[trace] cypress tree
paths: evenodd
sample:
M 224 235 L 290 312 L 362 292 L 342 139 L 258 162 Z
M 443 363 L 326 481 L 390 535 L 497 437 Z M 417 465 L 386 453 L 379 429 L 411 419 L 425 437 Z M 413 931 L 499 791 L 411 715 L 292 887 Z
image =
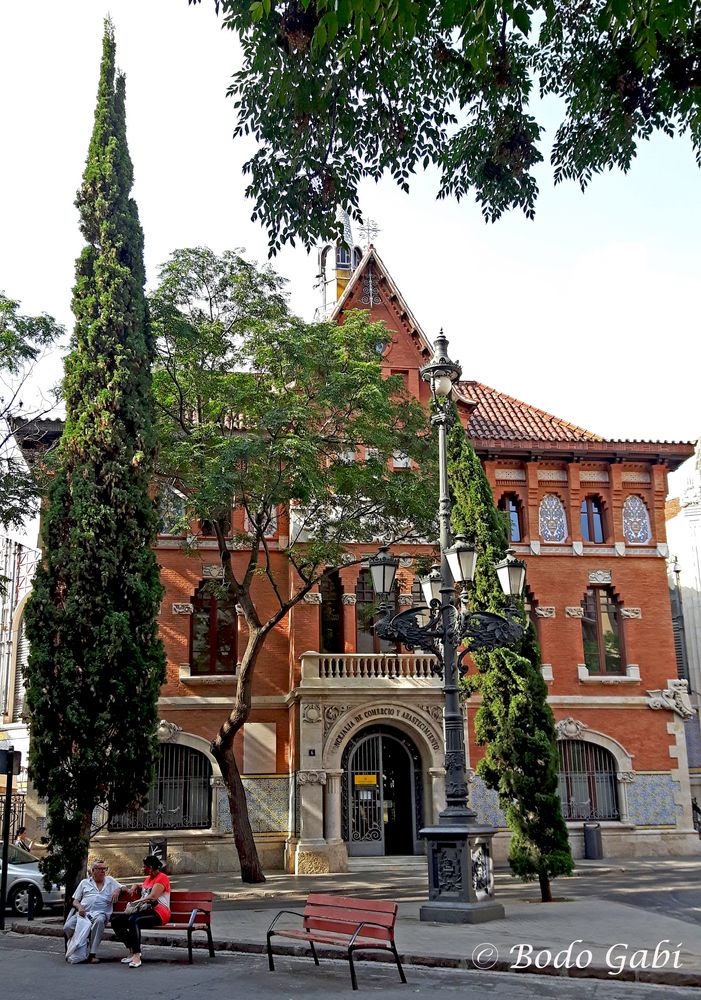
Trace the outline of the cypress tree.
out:
M 476 771 L 489 787 L 496 790 L 512 834 L 508 859 L 514 874 L 527 880 L 538 878 L 543 902 L 552 901 L 550 878 L 571 874 L 573 866 L 568 836 L 558 793 L 558 752 L 553 714 L 547 702 L 547 687 L 542 677 L 540 651 L 533 626 L 530 622 L 519 647 L 473 654 L 478 676 L 465 681 L 465 691 L 479 690 L 482 702 L 475 716 L 475 737 L 486 750 Z M 495 507 L 492 491 L 481 464 L 457 417 L 449 435 L 449 476 L 453 505 L 453 528 L 464 535 L 480 549 L 470 605 L 478 611 L 501 611 L 507 600 L 500 587 L 493 564 L 505 555 L 508 538 L 504 516 Z
M 149 490 L 154 450 L 153 406 L 149 371 L 153 352 L 144 293 L 143 237 L 135 203 L 130 196 L 134 174 L 126 141 L 125 78 L 115 70 L 115 38 L 109 19 L 105 28 L 94 126 L 82 183 L 76 199 L 85 246 L 77 261 L 73 305 L 76 320 L 64 383 L 67 416 L 46 505 L 43 529 L 44 559 L 25 613 L 31 649 L 27 671 L 27 704 L 31 729 L 30 774 L 39 794 L 47 798 L 48 853 L 43 865 L 46 876 L 55 878 L 64 871 L 68 899 L 86 860 L 94 807 L 108 802 L 118 811 L 140 800 L 149 788 L 156 751 L 157 696 L 165 675 L 165 657 L 155 624 L 162 593 L 152 544 L 157 522 Z

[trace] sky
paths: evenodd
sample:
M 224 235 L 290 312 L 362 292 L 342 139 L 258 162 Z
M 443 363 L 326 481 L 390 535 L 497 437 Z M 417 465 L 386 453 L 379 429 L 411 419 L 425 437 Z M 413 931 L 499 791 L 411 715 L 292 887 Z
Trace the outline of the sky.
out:
M 442 326 L 465 378 L 476 379 L 613 440 L 629 439 L 691 441 L 701 434 L 699 404 L 699 276 L 701 272 L 701 177 L 688 140 L 660 137 L 644 146 L 629 173 L 598 176 L 584 194 L 572 182 L 554 187 L 548 166 L 539 171 L 541 191 L 534 222 L 515 212 L 487 226 L 474 202 L 435 201 L 436 176 L 418 175 L 407 197 L 388 179 L 361 187 L 361 209 L 381 227 L 374 244 L 427 336 L 433 340 Z M 222 29 L 211 0 L 193 7 L 183 0 L 34 0 L 30 3 L 6 2 L 0 5 L 0 288 L 30 313 L 49 312 L 71 329 L 70 303 L 75 261 L 81 246 L 74 200 L 84 165 L 93 119 L 104 17 L 109 11 L 115 24 L 118 64 L 126 72 L 128 138 L 135 169 L 135 195 L 144 229 L 148 283 L 154 286 L 160 266 L 175 248 L 205 244 L 218 252 L 242 247 L 251 260 L 266 260 L 267 234 L 250 219 L 254 204 L 246 199 L 242 165 L 255 149 L 251 141 L 232 140 L 236 116 L 226 88 L 241 59 L 235 34 Z M 316 255 L 297 247 L 279 253 L 272 264 L 288 280 L 292 308 L 310 320 L 318 303 Z M 46 379 L 61 373 L 56 357 L 44 370 Z M 554 122 L 556 106 L 544 109 Z

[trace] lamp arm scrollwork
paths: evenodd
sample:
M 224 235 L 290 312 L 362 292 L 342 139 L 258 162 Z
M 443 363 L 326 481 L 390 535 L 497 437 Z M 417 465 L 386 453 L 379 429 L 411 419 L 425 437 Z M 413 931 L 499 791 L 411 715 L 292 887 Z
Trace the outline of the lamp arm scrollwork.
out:
M 438 662 L 431 667 L 433 675 L 442 677 L 444 672 L 443 655 L 443 642 L 446 630 L 454 648 L 461 644 L 467 644 L 468 648 L 460 653 L 458 659 L 458 668 L 461 674 L 467 671 L 462 660 L 475 650 L 489 650 L 504 646 L 510 646 L 521 638 L 524 632 L 524 626 L 519 610 L 511 606 L 501 614 L 456 609 L 453 605 L 442 606 L 439 600 L 432 600 L 429 609 L 424 606 L 413 607 L 396 614 L 390 604 L 382 603 L 377 610 L 381 616 L 373 628 L 380 639 L 401 642 L 410 652 L 419 649 L 429 651 L 435 655 Z M 418 620 L 424 618 L 428 611 L 429 619 L 425 625 Z

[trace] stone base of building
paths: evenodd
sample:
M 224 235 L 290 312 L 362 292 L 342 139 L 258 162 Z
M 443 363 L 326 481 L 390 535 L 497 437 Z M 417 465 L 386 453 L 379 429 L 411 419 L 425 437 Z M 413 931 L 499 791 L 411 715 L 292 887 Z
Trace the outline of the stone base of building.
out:
M 701 842 L 696 831 L 659 828 L 651 828 L 643 829 L 613 822 L 601 822 L 603 861 L 607 858 L 688 857 L 701 855 Z M 492 851 L 494 863 L 498 868 L 508 866 L 508 854 L 510 839 L 510 833 L 501 830 L 492 840 Z M 584 843 L 583 824 L 568 824 L 570 842 L 573 858 L 577 860 L 584 859 Z
M 163 838 L 167 839 L 167 870 L 171 875 L 222 872 L 241 872 L 238 855 L 231 835 L 213 835 L 209 833 L 176 831 L 162 834 L 145 832 L 99 835 L 91 842 L 90 857 L 102 857 L 110 865 L 110 872 L 115 876 L 141 875 L 142 859 L 148 853 L 149 841 Z M 284 834 L 264 834 L 255 837 L 259 857 L 264 871 L 282 871 L 286 839 Z

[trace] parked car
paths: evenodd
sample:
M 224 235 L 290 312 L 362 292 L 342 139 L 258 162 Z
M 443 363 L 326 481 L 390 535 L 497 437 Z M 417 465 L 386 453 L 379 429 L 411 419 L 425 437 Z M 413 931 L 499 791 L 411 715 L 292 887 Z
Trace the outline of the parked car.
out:
M 21 848 L 13 845 L 9 849 L 9 857 L 6 904 L 17 916 L 28 916 L 31 897 L 33 901 L 33 911 L 36 916 L 46 907 L 63 907 L 64 893 L 62 888 L 53 884 L 49 892 L 45 887 L 44 877 L 39 868 L 39 859 Z

